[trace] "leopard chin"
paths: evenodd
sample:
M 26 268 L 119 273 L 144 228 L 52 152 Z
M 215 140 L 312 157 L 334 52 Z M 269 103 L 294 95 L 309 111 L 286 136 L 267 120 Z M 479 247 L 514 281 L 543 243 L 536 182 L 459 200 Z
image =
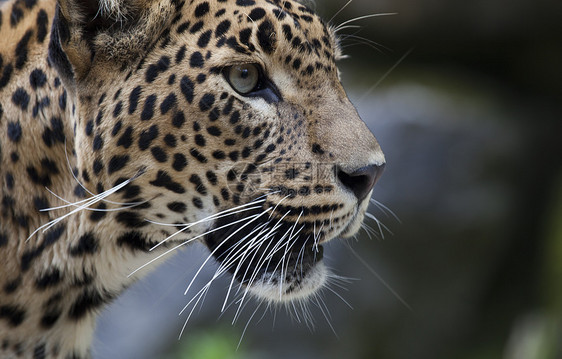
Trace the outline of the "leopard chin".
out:
M 215 225 L 215 230 L 204 238 L 204 242 L 220 266 L 227 271 L 244 287 L 252 294 L 258 298 L 271 302 L 285 302 L 297 299 L 304 299 L 317 291 L 325 285 L 329 272 L 323 262 L 323 248 L 321 244 L 328 240 L 314 235 L 314 231 L 307 232 L 301 223 L 289 221 L 282 218 L 273 218 L 263 211 L 258 210 L 253 214 L 247 214 L 233 218 L 220 218 Z M 231 224 L 237 222 L 236 226 Z

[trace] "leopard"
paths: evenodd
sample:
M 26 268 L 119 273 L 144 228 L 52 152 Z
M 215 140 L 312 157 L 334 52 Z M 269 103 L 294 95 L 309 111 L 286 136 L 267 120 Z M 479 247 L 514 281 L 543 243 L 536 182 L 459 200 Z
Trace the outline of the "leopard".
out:
M 333 273 L 323 261 L 323 247 L 329 240 L 351 238 L 359 231 L 375 185 L 387 163 L 381 148 L 344 91 L 337 62 L 344 57 L 336 29 L 304 4 L 295 0 L 8 0 L 0 5 L 0 348 L 1 358 L 90 358 L 92 338 L 98 314 L 105 306 L 181 247 L 196 242 L 208 247 L 208 259 L 219 265 L 217 273 L 229 276 L 241 293 L 273 305 L 308 300 L 325 286 Z

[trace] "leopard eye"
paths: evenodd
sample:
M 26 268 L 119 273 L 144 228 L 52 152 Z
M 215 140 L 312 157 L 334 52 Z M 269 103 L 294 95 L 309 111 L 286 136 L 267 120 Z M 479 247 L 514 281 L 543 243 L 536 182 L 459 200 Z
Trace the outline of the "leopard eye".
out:
M 251 92 L 256 90 L 260 82 L 260 71 L 256 65 L 252 64 L 241 64 L 232 66 L 228 69 L 226 74 L 229 82 L 233 89 L 239 93 L 243 95 L 249 94 Z

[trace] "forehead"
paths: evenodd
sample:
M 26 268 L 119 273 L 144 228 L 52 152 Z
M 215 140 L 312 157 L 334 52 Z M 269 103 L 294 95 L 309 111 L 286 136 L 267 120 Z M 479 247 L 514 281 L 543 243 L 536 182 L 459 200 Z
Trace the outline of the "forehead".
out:
M 197 36 L 197 43 L 199 47 L 210 45 L 214 45 L 218 48 L 226 48 L 234 51 L 235 55 L 241 56 L 258 54 L 264 57 L 271 57 L 275 55 L 277 59 L 287 62 L 294 62 L 295 57 L 303 58 L 296 62 L 295 66 L 300 68 L 303 62 L 313 63 L 313 67 L 319 67 L 318 63 L 334 63 L 335 57 L 334 50 L 336 46 L 335 36 L 319 17 L 307 7 L 295 1 L 253 0 L 205 0 L 194 2 L 190 5 L 183 8 L 181 19 L 178 20 L 177 33 L 181 36 Z M 290 58 L 286 57 L 289 53 L 294 54 Z

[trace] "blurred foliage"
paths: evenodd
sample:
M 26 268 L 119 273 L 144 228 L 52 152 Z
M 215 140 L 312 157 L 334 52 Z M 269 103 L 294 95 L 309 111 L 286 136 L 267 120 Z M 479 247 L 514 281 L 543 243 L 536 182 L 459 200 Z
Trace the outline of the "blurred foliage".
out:
M 163 359 L 249 359 L 253 357 L 250 353 L 245 350 L 243 344 L 238 348 L 238 343 L 240 339 L 240 334 L 232 330 L 219 329 L 207 332 L 201 331 L 190 333 L 189 337 L 179 342 L 176 348 L 169 354 L 163 357 Z

